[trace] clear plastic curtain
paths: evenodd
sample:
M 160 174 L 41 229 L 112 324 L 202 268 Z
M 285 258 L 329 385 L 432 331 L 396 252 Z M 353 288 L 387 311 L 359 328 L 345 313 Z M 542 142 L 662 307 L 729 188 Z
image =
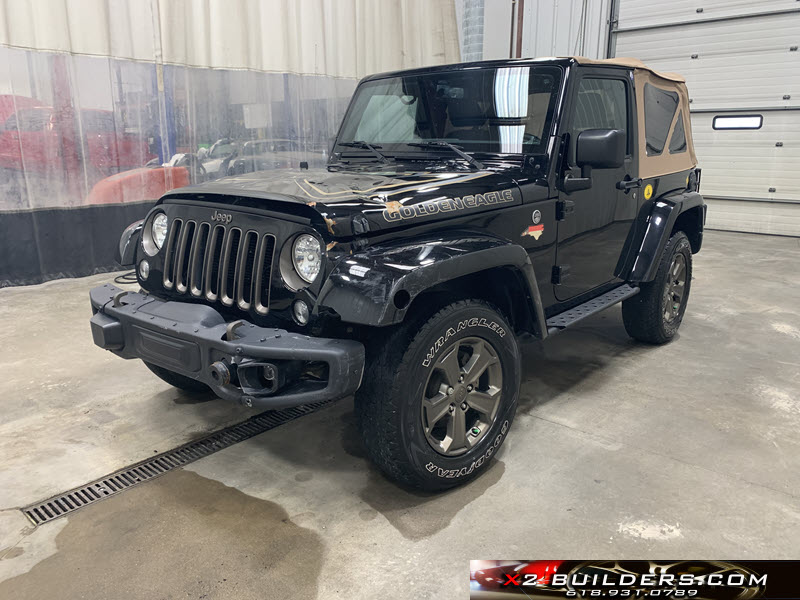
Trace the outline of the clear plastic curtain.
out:
M 313 166 L 324 166 L 329 146 L 359 78 L 370 72 L 459 60 L 453 0 L 338 0 L 308 0 L 247 0 L 243 2 L 135 0 L 31 2 L 31 6 L 0 0 L 0 72 L 0 286 L 36 282 L 60 276 L 85 274 L 113 267 L 113 241 L 128 219 L 141 215 L 167 190 L 228 175 L 298 166 L 302 160 Z M 109 207 L 79 216 L 65 211 L 89 207 Z M 61 236 L 81 236 L 81 244 L 64 247 Z M 67 252 L 79 255 L 68 261 Z

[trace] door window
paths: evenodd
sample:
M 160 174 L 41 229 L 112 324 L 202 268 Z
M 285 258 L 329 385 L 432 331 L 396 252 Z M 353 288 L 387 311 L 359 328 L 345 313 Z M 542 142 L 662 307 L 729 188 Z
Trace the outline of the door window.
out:
M 571 131 L 571 139 L 576 140 L 579 133 L 588 129 L 618 129 L 628 133 L 627 118 L 628 112 L 625 82 L 617 79 L 591 78 L 583 78 L 580 82 L 576 100 L 576 106 Z

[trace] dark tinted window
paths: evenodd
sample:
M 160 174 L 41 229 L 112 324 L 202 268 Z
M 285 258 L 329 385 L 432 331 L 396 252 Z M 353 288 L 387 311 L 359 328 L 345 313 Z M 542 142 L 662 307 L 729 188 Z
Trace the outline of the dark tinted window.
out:
M 669 144 L 669 150 L 670 154 L 683 152 L 687 149 L 685 133 L 683 122 L 682 111 L 678 115 L 676 125 Z
M 659 155 L 663 152 L 667 139 L 669 129 L 678 106 L 678 93 L 669 91 L 645 83 L 644 90 L 644 105 L 646 150 L 647 156 Z
M 366 82 L 359 86 L 343 123 L 338 143 L 358 140 L 381 145 L 383 153 L 404 152 L 426 152 L 409 145 L 425 141 L 444 141 L 458 145 L 468 152 L 539 153 L 545 152 L 562 70 L 552 67 L 504 67 L 459 70 L 384 78 Z M 337 145 L 336 152 L 364 152 Z
M 579 133 L 588 129 L 619 129 L 627 133 L 627 97 L 625 84 L 622 80 L 593 78 L 583 78 L 580 83 L 576 99 L 576 106 L 571 128 L 572 149 Z

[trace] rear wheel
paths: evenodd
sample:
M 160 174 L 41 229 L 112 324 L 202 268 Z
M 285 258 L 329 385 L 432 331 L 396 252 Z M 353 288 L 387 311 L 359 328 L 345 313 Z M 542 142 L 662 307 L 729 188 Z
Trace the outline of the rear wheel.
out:
M 370 348 L 364 382 L 356 396 L 356 408 L 360 431 L 368 456 L 390 477 L 404 484 L 431 491 L 443 490 L 469 481 L 485 470 L 506 436 L 514 417 L 520 385 L 520 354 L 513 331 L 494 307 L 482 301 L 467 300 L 454 303 L 440 310 L 422 325 L 410 323 L 402 325 L 380 345 Z
M 677 332 L 685 313 L 691 285 L 692 269 L 692 255 L 689 241 L 685 233 L 679 231 L 672 236 L 663 251 L 655 278 L 652 282 L 642 284 L 640 293 L 624 301 L 622 305 L 622 312 L 625 328 L 630 336 L 641 341 L 656 344 L 662 344 L 671 340 Z
M 205 384 L 185 376 L 148 362 L 143 361 L 149 370 L 165 382 L 179 389 L 195 394 L 207 393 L 212 390 Z

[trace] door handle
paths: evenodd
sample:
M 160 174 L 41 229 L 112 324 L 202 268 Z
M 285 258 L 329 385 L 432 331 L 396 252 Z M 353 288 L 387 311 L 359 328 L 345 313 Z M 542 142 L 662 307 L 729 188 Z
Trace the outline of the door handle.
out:
M 616 187 L 620 190 L 624 190 L 626 193 L 632 189 L 638 188 L 642 186 L 642 179 L 631 179 L 625 178 L 627 179 L 617 182 Z

